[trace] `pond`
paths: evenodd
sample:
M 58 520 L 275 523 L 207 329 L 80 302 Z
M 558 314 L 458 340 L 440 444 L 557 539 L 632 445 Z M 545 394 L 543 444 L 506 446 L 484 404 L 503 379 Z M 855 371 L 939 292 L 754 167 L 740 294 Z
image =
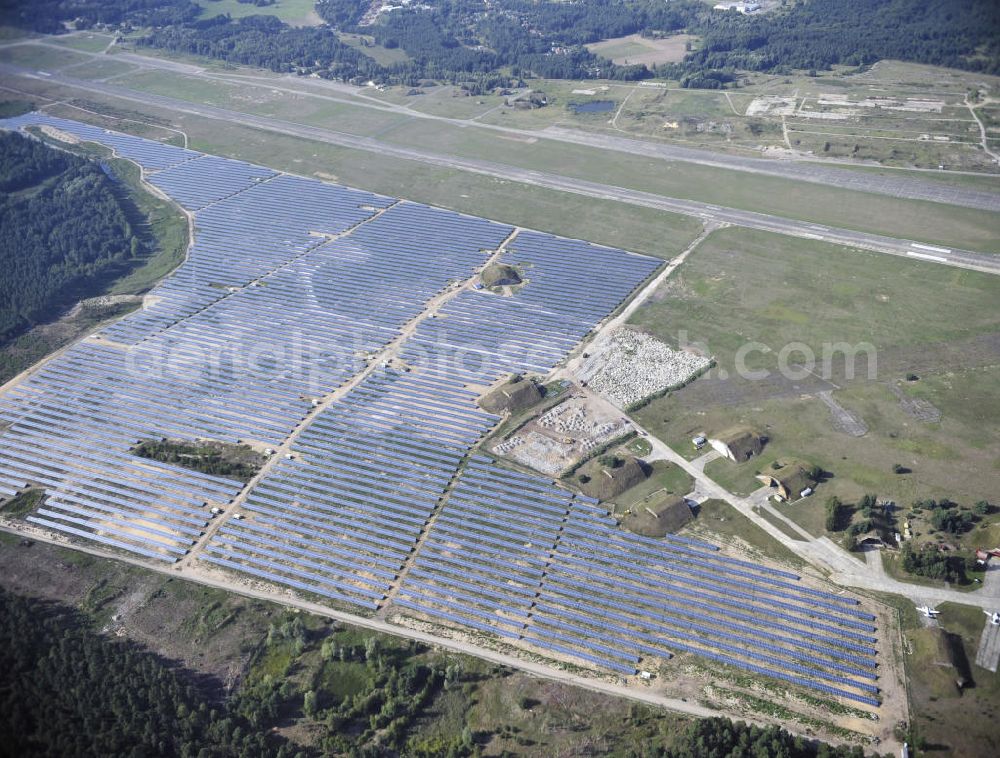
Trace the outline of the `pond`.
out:
M 615 101 L 605 100 L 595 100 L 582 103 L 569 103 L 568 106 L 575 114 L 588 113 L 599 113 L 612 111 L 616 106 Z

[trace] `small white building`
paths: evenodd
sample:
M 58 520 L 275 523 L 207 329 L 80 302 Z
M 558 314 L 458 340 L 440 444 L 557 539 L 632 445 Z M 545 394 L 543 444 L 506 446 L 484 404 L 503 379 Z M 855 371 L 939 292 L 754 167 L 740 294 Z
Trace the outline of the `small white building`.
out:
M 755 0 L 741 0 L 730 2 L 722 2 L 713 6 L 714 10 L 726 11 L 735 10 L 744 15 L 748 15 L 759 11 L 761 7 L 760 3 Z

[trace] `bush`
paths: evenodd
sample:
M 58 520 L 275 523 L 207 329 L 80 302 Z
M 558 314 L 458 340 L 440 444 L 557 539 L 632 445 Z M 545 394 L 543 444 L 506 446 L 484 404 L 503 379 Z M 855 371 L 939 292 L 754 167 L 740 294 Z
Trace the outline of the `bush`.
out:
M 901 553 L 902 558 L 901 563 L 903 569 L 909 573 L 953 583 L 967 581 L 965 573 L 966 561 L 961 555 L 947 555 L 938 551 L 932 546 L 926 545 L 919 551 L 914 550 L 911 543 L 907 542 L 903 547 Z
M 850 522 L 851 509 L 835 496 L 831 496 L 826 502 L 826 516 L 825 527 L 827 531 L 835 532 L 844 530 Z
M 935 510 L 930 521 L 934 529 L 955 535 L 963 533 L 971 529 L 974 519 L 972 513 L 960 511 L 958 509 L 952 508 L 947 510 Z

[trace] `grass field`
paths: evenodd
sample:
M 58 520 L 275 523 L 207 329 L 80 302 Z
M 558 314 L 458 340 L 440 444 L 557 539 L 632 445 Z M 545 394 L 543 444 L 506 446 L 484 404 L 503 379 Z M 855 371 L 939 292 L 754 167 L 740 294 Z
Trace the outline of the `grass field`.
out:
M 802 559 L 782 545 L 781 543 L 728 504 L 721 500 L 711 499 L 701 503 L 696 521 L 689 525 L 688 530 L 700 536 L 719 541 L 731 543 L 738 540 L 748 545 L 760 556 L 770 560 L 776 560 L 794 567 L 804 566 Z
M 917 178 L 923 181 L 931 181 L 949 186 L 964 188 L 979 189 L 1000 192 L 1000 176 L 994 175 L 962 173 L 942 171 L 924 171 L 916 172 L 904 169 L 889 167 L 862 166 L 847 164 L 841 164 L 840 168 L 845 168 L 856 172 L 873 174 L 889 177 Z
M 713 461 L 705 471 L 735 492 L 746 494 L 759 486 L 752 476 L 776 458 L 805 460 L 833 473 L 812 498 L 783 511 L 815 534 L 824 498 L 834 494 L 851 503 L 868 491 L 908 505 L 913 499 L 950 497 L 965 505 L 993 497 L 1000 484 L 1000 379 L 996 375 L 997 349 L 994 336 L 1000 326 L 1000 279 L 746 230 L 728 229 L 710 235 L 652 300 L 635 313 L 633 323 L 671 344 L 703 344 L 729 378 L 717 370 L 673 395 L 654 401 L 636 413 L 638 421 L 677 449 L 690 454 L 690 437 L 697 432 L 715 433 L 736 423 L 748 423 L 770 438 L 761 456 L 746 464 Z M 821 357 L 824 343 L 872 344 L 878 368 L 870 380 L 864 359 L 858 361 L 855 379 L 847 379 L 843 361 L 831 361 L 830 383 L 810 374 L 787 380 L 776 369 L 782 346 L 801 342 Z M 856 438 L 835 429 L 830 410 L 815 395 L 825 390 L 869 427 L 868 434 Z M 742 379 L 735 370 L 735 355 L 746 343 L 762 345 L 746 358 L 747 369 L 772 372 L 765 380 Z M 939 421 L 919 421 L 899 400 L 923 398 L 941 413 Z M 896 462 L 912 470 L 902 476 L 891 471 Z M 903 380 L 912 371 L 921 377 L 913 383 Z M 799 292 L 810 292 L 807 303 L 797 296 Z
M 645 38 L 638 34 L 606 40 L 586 46 L 591 52 L 609 59 L 618 64 L 645 64 L 652 67 L 658 64 L 681 61 L 685 56 L 687 43 L 695 44 L 697 38 L 691 35 L 679 34 L 662 39 Z
M 648 48 L 639 41 L 633 40 L 631 36 L 605 40 L 598 43 L 594 43 L 587 46 L 590 51 L 603 57 L 613 60 L 619 60 L 629 56 L 635 56 L 647 52 Z
M 457 87 L 449 85 L 424 88 L 422 95 L 407 97 L 405 104 L 416 111 L 449 118 L 464 119 L 475 119 L 504 104 L 506 97 L 491 94 L 475 96 L 469 95 Z M 501 138 L 505 135 L 496 135 Z
M 87 31 L 64 35 L 55 35 L 47 37 L 46 41 L 80 51 L 97 53 L 105 50 L 114 39 L 113 35 Z
M 72 75 L 77 78 L 92 80 L 104 79 L 108 77 L 122 75 L 136 70 L 136 66 L 114 58 L 101 58 L 85 63 L 72 69 Z
M 91 59 L 89 57 L 69 49 L 62 50 L 30 44 L 0 48 L 0 62 L 7 63 L 32 69 L 51 71 L 57 70 L 68 65 L 86 62 Z
M 941 665 L 935 636 L 931 629 L 923 627 L 919 620 L 911 621 L 903 632 L 911 650 L 905 659 L 911 697 L 911 707 L 918 746 L 923 745 L 928 754 L 948 756 L 990 755 L 998 748 L 996 723 L 1000 713 L 1000 676 L 975 666 L 974 661 L 985 619 L 981 609 L 950 603 L 938 605 L 941 614 L 937 624 L 959 639 L 970 667 L 974 685 L 960 693 L 956 687 L 954 670 Z
M 766 521 L 770 523 L 781 531 L 787 536 L 795 540 L 801 541 L 803 537 L 782 520 L 774 516 L 765 510 L 758 509 L 759 515 Z
M 342 32 L 337 34 L 341 41 L 375 60 L 380 65 L 387 66 L 408 61 L 410 58 L 406 52 L 400 48 L 387 48 L 375 44 L 372 36 L 347 33 Z
M 310 26 L 322 23 L 322 19 L 314 13 L 315 0 L 277 0 L 273 5 L 258 7 L 251 3 L 241 3 L 236 0 L 206 0 L 201 3 L 203 9 L 201 17 L 208 18 L 223 14 L 227 14 L 234 18 L 239 18 L 252 15 L 272 15 L 293 26 Z
M 373 136 L 396 144 L 487 160 L 676 197 L 768 213 L 813 222 L 968 249 L 1000 253 L 1000 232 L 993 213 L 856 192 L 691 164 L 650 161 L 641 156 L 596 150 L 571 144 L 531 138 L 498 139 L 496 134 L 428 120 L 406 121 L 406 116 L 270 89 L 203 80 L 157 71 L 132 74 L 119 80 L 124 85 L 195 102 L 207 101 L 240 111 L 283 118 L 358 135 Z M 414 108 L 441 111 L 440 115 L 461 115 L 456 108 L 489 109 L 488 98 L 450 98 L 445 87 L 425 101 L 414 100 Z
M 478 158 L 669 196 L 756 211 L 833 226 L 944 244 L 949 246 L 1000 253 L 1000 228 L 993 213 L 926 202 L 906 200 L 691 164 L 650 161 L 642 156 L 593 149 L 549 140 L 501 140 L 486 132 L 415 121 L 382 136 L 388 142 L 467 157 Z
M 308 124 L 356 135 L 368 135 L 380 132 L 391 126 L 404 123 L 408 117 L 399 114 L 328 100 L 283 92 L 265 87 L 246 87 L 216 80 L 207 80 L 159 70 L 153 71 L 138 71 L 116 81 L 131 88 L 193 102 L 211 102 L 219 106 L 242 112 L 281 118 L 298 123 Z
M 139 294 L 147 292 L 161 279 L 182 263 L 186 255 L 189 239 L 187 219 L 177 206 L 151 194 L 141 186 L 139 169 L 131 162 L 115 158 L 112 163 L 115 172 L 129 188 L 130 196 L 144 217 L 148 219 L 150 232 L 155 240 L 156 252 L 138 268 L 125 277 L 117 281 L 110 290 L 108 294 Z
M 614 505 L 609 505 L 616 513 L 620 514 L 649 498 L 649 504 L 657 503 L 669 496 L 684 496 L 692 491 L 694 484 L 693 478 L 685 471 L 674 464 L 664 461 L 655 461 L 652 465 L 652 471 L 649 477 L 638 485 L 632 487 L 613 499 Z

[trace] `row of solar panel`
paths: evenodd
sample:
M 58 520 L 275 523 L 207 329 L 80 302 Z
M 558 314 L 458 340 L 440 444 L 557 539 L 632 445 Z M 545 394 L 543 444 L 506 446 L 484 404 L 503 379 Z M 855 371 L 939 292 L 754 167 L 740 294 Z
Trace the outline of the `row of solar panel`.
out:
M 505 614 L 517 612 L 523 617 L 524 593 L 515 589 L 518 576 L 523 582 L 532 572 L 514 565 L 522 559 L 514 550 L 528 538 L 540 542 L 538 528 L 542 523 L 530 509 L 515 505 L 512 510 L 493 519 L 489 505 L 499 509 L 511 500 L 501 492 L 508 472 L 490 466 L 486 458 L 472 458 L 413 565 L 423 569 L 418 594 L 424 612 L 442 611 L 455 617 L 456 608 L 444 611 L 446 598 L 462 599 L 474 612 L 477 628 L 497 630 L 497 609 L 490 602 L 501 603 Z M 760 632 L 757 660 L 782 668 L 789 675 L 806 674 L 800 679 L 823 690 L 825 680 L 869 692 L 877 692 L 876 687 L 850 677 L 873 680 L 874 650 L 867 647 L 865 656 L 841 647 L 842 639 L 824 640 L 825 634 L 816 632 L 814 604 L 863 619 L 869 615 L 809 594 L 796 596 L 791 589 L 776 590 L 796 603 L 782 603 L 797 615 L 804 628 L 788 627 L 796 637 L 773 634 L 774 624 L 744 613 L 739 621 Z M 671 615 L 651 612 L 660 618 L 658 629 L 683 633 L 692 629 L 714 642 L 714 650 L 733 653 L 745 636 L 725 630 L 726 619 L 733 617 L 725 602 L 728 583 L 747 584 L 736 575 L 720 577 L 711 546 L 694 540 L 662 546 L 656 571 L 686 579 L 696 598 L 718 596 L 720 605 L 711 616 L 682 603 L 669 609 L 687 620 L 680 626 L 671 623 Z M 649 566 L 623 552 L 613 551 L 619 568 L 606 580 L 590 571 L 574 584 L 574 567 L 559 565 L 564 560 L 584 569 L 593 555 L 584 555 L 578 560 L 562 556 L 564 535 L 556 535 L 557 551 L 539 590 L 539 609 L 557 610 L 561 604 L 588 601 L 589 616 L 577 613 L 573 621 L 602 617 L 623 596 L 622 585 L 631 582 L 651 596 L 659 597 L 659 582 L 647 587 Z M 607 636 L 607 626 L 602 619 L 589 634 L 584 626 L 538 614 L 536 608 L 531 622 L 558 624 L 567 646 L 563 654 L 580 653 L 580 644 L 599 645 Z M 624 640 L 627 632 L 634 634 L 652 622 L 642 597 L 626 592 L 627 603 L 620 603 L 623 626 L 616 625 Z M 617 535 L 607 531 L 610 519 L 592 517 L 601 512 L 586 502 L 573 506 L 587 515 L 573 520 L 579 533 L 588 529 L 595 543 Z M 684 556 L 690 560 L 713 559 L 716 594 L 699 585 L 696 563 L 682 564 L 682 571 L 671 571 L 674 556 Z M 768 603 L 771 584 L 753 585 L 747 600 Z M 801 590 L 786 580 L 798 578 L 786 572 L 775 572 L 774 580 Z M 520 474 L 512 474 L 507 482 L 509 491 L 516 491 Z M 464 565 L 464 576 L 446 562 L 449 557 Z M 478 534 L 472 547 L 461 540 L 471 534 Z M 463 491 L 465 477 L 471 477 L 469 494 Z M 844 689 L 852 699 L 867 697 Z M 657 638 L 646 631 L 645 645 Z M 653 545 L 649 543 L 646 557 L 652 558 Z M 659 640 L 659 649 L 666 651 L 665 640 Z M 490 484 L 484 490 L 479 476 Z M 854 623 L 837 615 L 838 622 Z M 404 592 L 409 586 L 409 578 L 403 584 Z M 577 596 L 578 600 L 566 597 L 563 593 Z M 635 646 L 634 640 L 622 644 Z
M 21 130 L 29 126 L 48 126 L 73 135 L 84 141 L 102 144 L 112 148 L 117 154 L 135 161 L 151 171 L 163 169 L 202 156 L 197 152 L 130 135 L 112 131 L 75 121 L 63 119 L 36 112 L 0 120 L 0 129 Z
M 649 631 L 655 626 L 660 633 L 686 635 L 696 630 L 700 639 L 716 648 L 730 651 L 744 649 L 750 651 L 758 649 L 779 655 L 791 666 L 795 666 L 794 660 L 808 661 L 816 665 L 844 670 L 839 662 L 843 657 L 833 650 L 829 659 L 794 650 L 789 647 L 762 639 L 756 628 L 745 624 L 741 627 L 742 635 L 732 635 L 722 627 L 732 622 L 722 606 L 714 613 L 698 614 L 672 604 L 644 603 L 633 595 L 623 592 L 614 599 L 594 593 L 588 598 L 587 583 L 565 580 L 558 570 L 548 572 L 542 598 L 559 603 L 544 590 L 568 596 L 594 607 L 606 606 L 631 613 L 633 618 L 631 623 Z M 767 621 L 756 619 L 754 624 L 767 628 Z M 678 615 L 686 619 L 680 626 L 675 620 Z M 864 665 L 872 668 L 875 662 L 869 658 Z M 874 675 L 863 673 L 859 674 L 874 679 Z M 852 672 L 861 670 L 850 666 Z M 764 659 L 766 654 L 756 653 Z
M 425 378 L 433 377 L 455 381 L 491 379 L 524 358 L 524 347 L 530 349 L 534 356 L 523 360 L 535 367 L 546 367 L 559 358 L 573 341 L 566 333 L 580 336 L 660 264 L 652 259 L 617 256 L 600 282 L 592 282 L 590 275 L 574 279 L 588 286 L 589 297 L 581 298 L 573 292 L 573 272 L 587 270 L 597 259 L 606 264 L 609 252 L 573 241 L 557 241 L 544 235 L 521 234 L 504 257 L 528 262 L 529 284 L 513 298 L 487 298 L 464 295 L 452 302 L 458 304 L 450 314 L 447 306 L 440 311 L 441 321 L 433 328 L 426 326 L 417 332 L 418 338 L 405 346 L 405 355 L 412 356 L 431 346 L 439 363 L 434 371 L 427 371 Z M 502 535 L 508 539 L 539 538 L 538 529 L 553 528 L 556 522 L 533 514 L 540 503 L 559 499 L 564 494 L 548 499 L 535 496 L 514 500 L 497 492 L 503 485 L 491 476 L 488 481 L 471 479 L 469 491 L 456 497 L 455 506 L 463 507 L 468 520 L 442 513 L 442 541 L 432 537 L 426 544 L 442 551 L 437 562 L 437 577 L 446 565 L 454 571 L 473 551 L 452 541 L 463 524 L 474 523 L 482 536 L 483 546 L 476 547 L 476 555 L 484 561 L 493 561 L 494 568 L 501 559 Z M 393 397 L 385 401 L 376 389 L 364 389 L 347 404 L 342 429 L 355 429 L 359 423 L 369 429 L 384 432 L 395 428 L 419 430 L 416 436 L 427 435 L 428 440 L 441 435 L 448 437 L 458 449 L 488 424 L 488 420 L 462 413 L 451 414 L 449 420 L 443 420 L 437 410 L 445 408 L 447 404 L 435 405 L 432 394 L 407 392 L 404 401 Z M 281 177 L 261 183 L 254 180 L 271 174 L 243 164 L 216 163 L 218 172 L 228 172 L 224 180 L 217 181 L 210 187 L 201 186 L 201 182 L 213 182 L 204 172 L 214 161 L 200 160 L 157 177 L 167 184 L 174 182 L 188 204 L 218 203 L 206 212 L 205 216 L 232 212 L 225 207 L 229 203 L 251 209 L 269 193 L 269 186 L 282 181 Z M 228 323 L 241 334 L 247 333 L 241 321 L 253 313 L 272 313 L 284 298 L 293 299 L 299 291 L 290 275 L 272 277 L 275 288 L 263 295 L 258 293 L 252 308 L 245 308 L 240 297 L 225 298 L 236 306 L 206 315 L 206 325 L 225 328 Z M 283 583 L 300 582 L 295 576 L 311 580 L 300 584 L 345 595 L 343 588 L 330 589 L 322 580 L 325 570 L 318 573 L 304 569 L 289 570 L 289 566 L 265 557 L 268 553 L 251 551 L 252 560 L 214 557 L 216 561 L 226 560 L 251 574 L 274 577 L 279 570 Z M 365 288 L 353 285 L 340 289 L 312 281 L 343 270 L 324 266 L 309 254 L 294 274 L 309 279 L 308 294 L 317 299 L 309 302 L 302 313 L 321 314 L 330 304 L 323 299 L 333 299 L 346 293 L 357 299 Z M 412 235 L 412 230 L 403 227 L 378 229 L 373 222 L 369 240 L 363 240 L 367 225 L 355 231 L 363 233 L 343 248 L 363 249 L 367 255 L 378 244 L 403 234 Z M 585 640 L 571 649 L 561 643 L 577 641 L 564 621 L 558 631 L 540 632 L 544 644 L 557 645 L 584 659 L 590 654 L 581 652 L 581 648 L 602 643 Z M 186 300 L 180 276 L 164 290 L 178 295 L 172 305 L 197 306 L 204 309 L 209 293 L 202 291 Z M 214 276 L 225 271 L 226 258 L 232 251 L 220 247 L 207 255 L 205 270 Z M 296 519 L 310 531 L 325 520 L 282 511 L 281 519 L 273 519 L 272 526 L 276 528 Z M 285 236 L 284 262 L 308 250 L 308 241 Z M 504 528 L 488 507 L 494 498 L 499 501 L 498 509 L 507 504 L 506 520 L 522 523 Z M 309 558 L 308 553 L 257 541 L 253 543 L 298 559 Z M 590 520 L 569 526 L 577 531 L 575 538 L 601 527 L 601 521 Z M 675 550 L 670 556 L 671 561 L 685 555 L 688 570 L 704 559 Z M 306 472 L 309 467 L 293 462 L 284 463 L 279 468 Z M 194 327 L 187 336 L 191 339 L 203 338 L 208 330 Z M 456 351 L 479 354 L 470 359 L 467 354 L 460 365 L 454 365 Z M 222 221 L 219 227 L 221 245 L 225 231 L 233 231 L 233 224 Z M 268 514 L 261 512 L 251 526 L 266 526 Z M 386 306 L 393 307 L 391 298 L 401 291 L 398 286 L 381 291 L 391 297 Z M 520 576 L 525 573 L 506 560 L 508 574 Z M 378 495 L 377 488 L 362 485 L 361 494 Z M 461 554 L 459 562 L 445 560 L 451 550 Z M 477 317 L 481 325 L 487 312 L 489 327 L 476 329 Z M 413 284 L 422 296 L 435 290 Z M 492 241 L 501 230 L 506 237 L 505 227 L 491 228 Z M 359 454 L 357 447 L 347 446 L 343 451 L 349 455 Z M 349 580 L 347 593 L 357 595 L 357 587 Z M 340 316 L 353 311 L 337 302 Z M 316 476 L 307 476 L 301 483 L 320 483 Z M 400 465 L 400 470 L 412 474 L 413 464 Z M 514 325 L 513 329 L 496 329 L 493 323 Z M 446 230 L 448 223 L 440 222 L 445 237 L 455 232 Z M 481 359 L 492 353 L 501 356 L 490 361 Z M 389 462 L 387 457 L 379 457 L 377 467 Z M 470 253 L 461 260 L 463 265 L 474 259 Z M 471 574 L 486 577 L 486 572 L 473 569 Z M 336 340 L 336 329 L 332 328 L 328 336 Z M 448 471 L 442 469 L 437 472 L 443 477 Z M 222 549 L 213 545 L 211 549 L 217 553 Z M 370 548 L 374 548 L 374 542 L 365 541 Z M 228 195 L 233 197 L 229 200 L 218 201 Z M 162 325 L 169 326 L 169 315 Z M 238 541 L 245 548 L 251 543 Z M 323 560 L 320 565 L 325 566 L 330 562 Z M 391 260 L 401 260 L 396 254 Z M 609 664 L 605 656 L 599 659 Z M 532 644 L 540 642 L 535 636 Z M 489 222 L 481 222 L 487 229 Z M 188 318 L 195 311 L 183 315 Z

